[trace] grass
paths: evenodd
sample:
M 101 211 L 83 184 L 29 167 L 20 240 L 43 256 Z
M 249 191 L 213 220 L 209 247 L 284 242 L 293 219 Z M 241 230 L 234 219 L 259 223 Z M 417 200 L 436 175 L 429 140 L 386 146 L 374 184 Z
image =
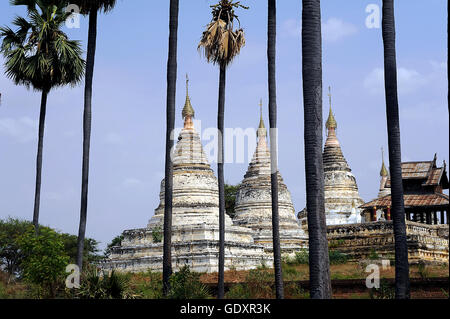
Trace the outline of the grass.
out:
M 273 269 L 262 266 L 255 270 L 245 271 L 238 271 L 234 269 L 225 272 L 225 283 L 232 284 L 226 296 L 228 298 L 242 299 L 255 298 L 274 298 L 273 279 Z M 144 299 L 162 299 L 162 273 L 150 272 L 123 275 L 128 279 L 129 290 L 135 298 Z M 296 299 L 310 298 L 306 287 L 301 286 L 300 282 L 309 280 L 309 265 L 301 264 L 285 259 L 283 265 L 283 277 L 285 284 L 285 297 Z M 194 292 L 201 291 L 199 298 L 213 298 L 206 290 L 202 292 L 202 284 L 214 285 L 218 282 L 217 273 L 189 274 L 179 277 L 179 293 Z M 0 299 L 12 299 L 33 298 L 33 289 L 19 281 L 8 283 L 6 275 L 0 272 Z M 362 266 L 355 263 L 330 264 L 331 280 L 347 280 L 352 279 L 365 280 L 367 274 Z M 410 278 L 424 280 L 435 278 L 447 278 L 449 269 L 447 265 L 419 265 L 410 265 Z M 353 292 L 341 293 L 332 297 L 342 299 L 391 298 L 391 290 L 384 287 L 370 295 L 366 292 Z M 380 268 L 381 279 L 394 279 L 396 269 L 392 266 L 387 269 Z M 435 292 L 435 296 L 428 292 L 414 291 L 411 296 L 419 298 L 426 297 L 439 298 L 443 296 L 443 292 Z M 448 299 L 448 291 L 444 292 Z
M 365 279 L 367 275 L 362 267 L 355 263 L 346 263 L 342 264 L 330 265 L 331 278 L 334 280 L 355 279 Z M 309 266 L 304 264 L 282 263 L 284 281 L 305 281 L 309 280 Z M 449 268 L 445 265 L 428 265 L 426 268 L 426 278 L 440 278 L 449 276 Z M 230 283 L 244 283 L 249 271 L 238 271 L 234 270 L 225 272 L 225 282 Z M 419 265 L 410 265 L 410 278 L 423 279 L 423 271 Z M 387 269 L 383 269 L 380 266 L 380 274 L 382 278 L 395 278 L 395 268 L 392 266 Z M 200 278 L 201 281 L 205 283 L 217 283 L 217 273 L 210 273 L 208 274 L 203 274 Z M 273 270 L 269 268 L 266 270 L 271 274 L 273 274 Z

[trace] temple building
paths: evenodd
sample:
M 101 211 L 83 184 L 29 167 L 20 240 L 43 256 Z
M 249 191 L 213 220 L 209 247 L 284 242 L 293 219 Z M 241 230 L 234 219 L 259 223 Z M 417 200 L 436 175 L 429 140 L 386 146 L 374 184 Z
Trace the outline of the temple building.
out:
M 254 232 L 254 238 L 256 243 L 264 245 L 267 249 L 272 250 L 273 246 L 272 231 L 272 212 L 271 189 L 271 158 L 269 149 L 267 143 L 267 131 L 265 127 L 262 115 L 262 101 L 261 104 L 261 116 L 257 134 L 257 147 L 244 178 L 241 183 L 236 195 L 234 223 L 238 225 L 251 228 Z M 301 248 L 307 247 L 308 239 L 301 227 L 295 215 L 294 207 L 291 199 L 291 195 L 280 173 L 277 171 L 279 192 L 278 195 L 279 219 L 280 243 L 282 254 L 289 254 L 299 250 Z
M 442 167 L 436 167 L 436 157 L 431 161 L 402 163 L 402 168 L 405 210 L 406 214 L 406 232 L 409 263 L 428 263 L 449 264 L 449 237 L 448 217 L 449 197 L 443 193 L 443 189 L 449 189 L 445 161 Z M 383 160 L 380 173 L 381 179 L 379 197 L 361 206 L 366 222 L 352 225 L 336 225 L 327 227 L 327 237 L 332 250 L 338 250 L 348 256 L 351 261 L 358 262 L 365 259 L 370 259 L 374 252 L 383 259 L 391 259 L 395 254 L 395 242 L 391 212 L 390 177 Z
M 449 183 L 446 170 L 446 164 L 444 160 L 442 167 L 437 167 L 437 154 L 432 161 L 410 162 L 401 163 L 404 194 L 404 203 L 406 216 L 406 220 L 429 224 L 448 224 L 449 196 L 443 193 L 443 190 L 449 189 Z M 367 220 L 374 221 L 381 219 L 391 220 L 390 210 L 392 206 L 391 202 L 390 179 L 386 168 L 383 161 L 382 165 L 380 191 L 377 199 L 371 201 L 361 206 L 364 211 Z
M 203 151 L 199 135 L 195 130 L 193 124 L 194 111 L 187 91 L 186 99 L 182 114 L 184 119 L 184 127 L 181 132 L 173 156 L 173 195 L 172 260 L 174 272 L 187 264 L 191 270 L 199 272 L 217 272 L 218 268 L 219 238 L 219 213 L 218 182 Z M 164 179 L 161 183 L 160 202 L 146 228 L 123 231 L 122 245 L 112 248 L 112 253 L 108 259 L 101 263 L 102 268 L 106 270 L 116 269 L 121 271 L 132 272 L 144 271 L 150 269 L 158 271 L 162 271 L 163 245 L 162 233 L 164 216 Z M 273 256 L 264 249 L 262 245 L 255 243 L 252 229 L 233 225 L 231 218 L 225 214 L 225 269 L 233 268 L 239 270 L 254 269 L 262 264 L 272 265 Z
M 337 122 L 333 113 L 331 105 L 331 93 L 328 93 L 329 98 L 330 108 L 326 126 L 328 133 L 324 148 L 323 155 L 324 182 L 325 210 L 327 225 L 338 225 L 355 223 L 359 223 L 362 221 L 359 207 L 364 203 L 364 200 L 360 197 L 356 180 L 342 152 L 340 144 L 336 134 L 337 127 Z M 299 215 L 303 225 L 306 225 L 306 208 Z

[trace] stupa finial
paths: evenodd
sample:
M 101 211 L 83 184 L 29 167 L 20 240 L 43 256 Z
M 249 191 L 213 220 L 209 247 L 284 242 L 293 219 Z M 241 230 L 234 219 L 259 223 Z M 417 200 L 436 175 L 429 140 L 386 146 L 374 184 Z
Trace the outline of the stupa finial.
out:
M 257 132 L 257 137 L 265 137 L 267 136 L 267 132 L 265 126 L 263 118 L 262 109 L 263 103 L 261 98 L 260 101 L 260 121 L 259 126 Z
M 331 90 L 331 86 L 329 86 L 329 94 L 328 92 L 329 102 L 330 108 L 329 115 L 328 119 L 326 123 L 326 127 L 328 130 L 337 128 L 337 123 L 334 117 L 332 110 L 332 99 Z
M 189 84 L 189 81 L 188 74 L 186 74 L 186 99 L 184 107 L 182 113 L 182 117 L 186 119 L 186 118 L 190 117 L 191 118 L 195 117 L 195 112 L 191 104 L 188 88 Z
M 388 172 L 386 166 L 385 167 L 384 156 L 384 150 L 382 146 L 381 150 L 382 154 L 382 167 L 380 172 L 380 176 L 382 177 L 386 177 L 388 176 Z

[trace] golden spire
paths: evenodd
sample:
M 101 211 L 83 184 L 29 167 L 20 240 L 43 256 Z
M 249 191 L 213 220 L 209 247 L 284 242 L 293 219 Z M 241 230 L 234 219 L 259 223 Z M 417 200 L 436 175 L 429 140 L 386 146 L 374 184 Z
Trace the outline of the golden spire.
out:
M 261 137 L 259 136 L 266 137 L 267 135 L 267 133 L 263 119 L 262 110 L 262 105 L 263 107 L 262 100 L 261 98 L 260 103 L 260 121 L 259 126 L 257 132 L 257 137 Z
M 326 127 L 328 130 L 332 129 L 336 129 L 337 127 L 337 123 L 335 119 L 333 114 L 331 104 L 332 106 L 331 99 L 331 87 L 329 87 L 329 93 L 328 93 L 330 108 L 329 115 L 328 119 L 326 123 Z
M 388 172 L 384 162 L 384 151 L 383 147 L 381 148 L 382 154 L 382 167 L 380 172 L 380 176 L 382 177 L 386 177 L 388 176 Z
M 186 99 L 184 107 L 182 111 L 182 117 L 184 118 L 191 117 L 189 118 L 195 117 L 195 112 L 191 104 L 191 101 L 190 101 L 188 89 L 189 81 L 188 75 L 186 73 Z

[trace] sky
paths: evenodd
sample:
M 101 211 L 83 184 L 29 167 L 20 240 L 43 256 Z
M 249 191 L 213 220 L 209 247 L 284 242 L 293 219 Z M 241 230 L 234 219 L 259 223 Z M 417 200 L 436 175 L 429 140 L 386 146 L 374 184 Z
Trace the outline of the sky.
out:
M 160 182 L 164 174 L 166 85 L 169 1 L 119 0 L 114 12 L 99 15 L 97 50 L 94 80 L 93 109 L 87 236 L 100 241 L 102 249 L 125 229 L 145 227 L 159 203 Z M 328 117 L 328 86 L 332 86 L 332 102 L 343 152 L 357 180 L 361 197 L 366 201 L 376 198 L 379 186 L 381 162 L 381 147 L 387 150 L 387 137 L 381 28 L 368 28 L 366 6 L 374 4 L 381 8 L 381 0 L 323 0 L 322 4 L 324 120 Z M 437 152 L 438 164 L 449 160 L 449 127 L 447 97 L 447 9 L 445 0 L 396 0 L 395 5 L 399 102 L 403 161 L 429 161 Z M 48 98 L 44 151 L 40 222 L 64 232 L 77 234 L 79 222 L 82 150 L 83 84 L 75 88 L 63 88 L 52 91 Z M 4 74 L 4 59 L 0 58 L 0 218 L 14 217 L 31 220 L 33 214 L 35 170 L 40 93 L 13 84 Z M 306 201 L 304 170 L 303 107 L 301 68 L 301 1 L 285 0 L 277 2 L 277 94 L 279 137 L 279 169 L 291 193 L 296 212 L 302 210 Z M 267 125 L 267 1 L 241 0 L 250 10 L 238 10 L 241 26 L 245 30 L 246 45 L 227 71 L 225 123 L 226 128 L 256 128 L 259 122 L 259 99 L 263 99 L 265 120 Z M 191 101 L 202 130 L 216 126 L 219 71 L 216 66 L 208 64 L 196 48 L 201 35 L 210 18 L 211 0 L 180 0 L 178 44 L 178 72 L 176 110 L 176 127 L 182 127 L 181 113 L 185 98 L 185 74 L 189 73 Z M 227 183 L 236 184 L 242 180 L 250 160 L 247 156 L 242 163 L 226 163 L 225 178 Z M 0 3 L 0 25 L 10 25 L 16 15 L 25 15 L 24 8 L 10 6 L 8 0 Z M 80 29 L 63 28 L 72 39 L 80 40 L 86 51 L 88 19 L 81 18 Z M 202 140 L 204 145 L 212 141 Z

